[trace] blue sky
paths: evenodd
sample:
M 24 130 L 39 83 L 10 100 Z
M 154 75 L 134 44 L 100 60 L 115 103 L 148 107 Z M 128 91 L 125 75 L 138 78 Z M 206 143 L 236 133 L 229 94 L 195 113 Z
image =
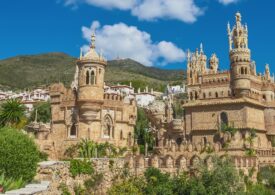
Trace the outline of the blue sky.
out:
M 215 52 L 220 60 L 220 68 L 225 69 L 229 68 L 228 51 L 228 44 L 226 32 L 226 27 L 228 20 L 233 26 L 235 12 L 240 11 L 242 15 L 242 22 L 248 24 L 249 34 L 249 46 L 252 52 L 252 57 L 256 62 L 258 71 L 263 71 L 265 63 L 270 63 L 271 72 L 275 72 L 275 60 L 273 56 L 275 49 L 275 14 L 274 9 L 275 1 L 266 0 L 150 0 L 11 0 L 0 0 L 0 59 L 26 54 L 36 54 L 50 52 L 63 52 L 78 57 L 80 47 L 86 49 L 91 32 L 95 29 L 97 37 L 97 49 L 102 50 L 104 55 L 109 59 L 116 57 L 131 57 L 147 65 L 171 69 L 186 68 L 185 54 L 188 48 L 194 51 L 202 41 L 204 50 L 208 57 Z M 153 1 L 154 5 L 148 5 Z

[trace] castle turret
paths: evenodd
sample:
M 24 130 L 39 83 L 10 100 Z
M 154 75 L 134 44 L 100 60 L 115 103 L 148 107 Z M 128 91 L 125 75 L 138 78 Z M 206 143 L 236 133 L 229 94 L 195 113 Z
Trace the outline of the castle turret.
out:
M 107 64 L 106 60 L 104 59 L 102 55 L 98 55 L 95 49 L 95 36 L 96 35 L 92 34 L 91 39 L 91 44 L 88 52 L 82 57 L 82 51 L 80 57 L 77 62 L 77 66 L 76 68 L 78 76 L 75 76 L 76 81 L 73 82 L 77 84 L 77 100 L 80 106 L 80 111 L 84 118 L 89 121 L 97 115 L 97 111 L 100 110 L 102 104 L 104 99 L 104 78 L 105 68 Z
M 228 23 L 227 32 L 228 32 L 230 60 L 231 65 L 231 69 L 232 85 L 234 94 L 238 97 L 243 96 L 248 94 L 250 90 L 250 81 L 251 69 L 250 50 L 248 47 L 248 29 L 246 25 L 242 25 L 241 20 L 241 14 L 238 12 L 235 17 L 236 17 L 236 23 L 231 32 L 230 26 Z

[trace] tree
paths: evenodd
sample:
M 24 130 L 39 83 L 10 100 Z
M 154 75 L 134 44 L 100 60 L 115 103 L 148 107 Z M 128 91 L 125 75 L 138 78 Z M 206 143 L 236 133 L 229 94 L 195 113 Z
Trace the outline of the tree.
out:
M 1 129 L 0 130 L 0 174 L 4 173 L 6 177 L 16 179 L 22 178 L 24 182 L 28 182 L 32 180 L 36 173 L 37 164 L 39 160 L 39 152 L 33 140 L 25 134 L 15 129 L 6 127 Z
M 151 167 L 145 171 L 144 175 L 147 182 L 147 186 L 145 190 L 146 193 L 144 194 L 155 194 L 162 195 L 160 194 L 166 195 L 173 194 L 172 187 L 173 186 L 170 177 L 170 175 L 166 173 L 162 173 L 159 169 Z
M 8 100 L 4 103 L 1 105 L 0 116 L 0 124 L 3 128 L 3 126 L 7 126 L 17 128 L 22 128 L 25 126 L 27 119 L 26 121 L 25 110 L 25 106 L 17 99 L 11 99 L 9 100 Z
M 263 183 L 269 188 L 275 190 L 275 167 L 273 166 L 263 166 L 265 167 L 260 167 L 257 177 L 259 182 Z
M 140 195 L 145 194 L 144 191 L 147 185 L 143 177 L 131 177 L 127 179 L 113 184 L 111 188 L 108 190 L 107 194 L 112 195 L 126 195 L 131 194 L 136 195 Z
M 151 151 L 153 150 L 154 142 L 154 137 L 152 133 L 153 132 L 149 132 L 149 122 L 145 112 L 142 108 L 138 108 L 137 116 L 137 120 L 135 128 L 135 137 L 137 140 L 138 144 L 140 147 L 141 148 L 145 150 L 141 151 L 142 152 L 147 153 L 147 151 Z
M 50 102 L 41 102 L 36 104 L 35 105 L 33 111 L 31 113 L 29 121 L 30 119 L 30 121 L 34 121 L 46 123 L 50 122 L 51 118 L 51 109 Z

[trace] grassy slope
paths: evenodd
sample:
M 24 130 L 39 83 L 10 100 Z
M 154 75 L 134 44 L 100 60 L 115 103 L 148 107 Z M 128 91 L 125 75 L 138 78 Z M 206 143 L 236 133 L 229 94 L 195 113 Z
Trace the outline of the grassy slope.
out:
M 75 58 L 62 53 L 47 53 L 47 54 L 19 56 L 2 60 L 0 60 L 0 85 L 11 88 L 23 89 L 24 88 L 30 88 L 42 85 L 46 85 L 55 82 L 61 81 L 68 85 L 72 80 L 75 69 Z M 125 83 L 129 83 L 129 81 L 133 81 L 135 87 L 139 87 L 144 88 L 146 84 L 156 89 L 161 90 L 168 82 L 172 82 L 180 83 L 183 79 L 183 71 L 175 70 L 165 70 L 157 68 L 143 66 L 143 65 L 130 59 L 123 60 L 114 60 L 108 62 L 105 78 L 107 84 Z

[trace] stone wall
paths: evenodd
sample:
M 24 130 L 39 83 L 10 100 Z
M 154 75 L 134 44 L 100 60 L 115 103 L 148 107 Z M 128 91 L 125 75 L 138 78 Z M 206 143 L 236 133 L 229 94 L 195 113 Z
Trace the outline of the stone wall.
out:
M 180 158 L 176 159 L 169 155 L 162 157 L 154 155 L 149 158 L 140 155 L 138 156 L 131 156 L 124 158 L 95 158 L 90 160 L 97 173 L 102 173 L 103 177 L 103 181 L 97 188 L 97 194 L 106 194 L 107 189 L 110 188 L 113 182 L 119 180 L 126 171 L 131 175 L 142 175 L 148 167 L 153 167 L 158 168 L 162 171 L 172 174 L 177 174 L 178 172 L 192 170 L 200 163 L 204 163 L 210 168 L 212 164 L 212 157 L 209 156 L 202 159 L 198 156 L 192 156 L 191 158 L 182 156 Z M 49 181 L 50 185 L 47 191 L 44 191 L 36 194 L 42 195 L 55 194 L 61 194 L 61 190 L 59 188 L 62 183 L 66 185 L 71 193 L 73 194 L 73 187 L 78 184 L 83 185 L 85 180 L 89 178 L 89 176 L 85 175 L 76 176 L 74 179 L 69 172 L 70 163 L 65 161 L 46 161 L 40 163 L 35 180 L 40 181 Z M 258 169 L 258 162 L 256 157 L 251 157 L 235 156 L 233 158 L 233 162 L 238 170 L 242 170 L 247 175 L 252 168 L 254 172 L 252 179 L 256 180 L 256 177 Z

